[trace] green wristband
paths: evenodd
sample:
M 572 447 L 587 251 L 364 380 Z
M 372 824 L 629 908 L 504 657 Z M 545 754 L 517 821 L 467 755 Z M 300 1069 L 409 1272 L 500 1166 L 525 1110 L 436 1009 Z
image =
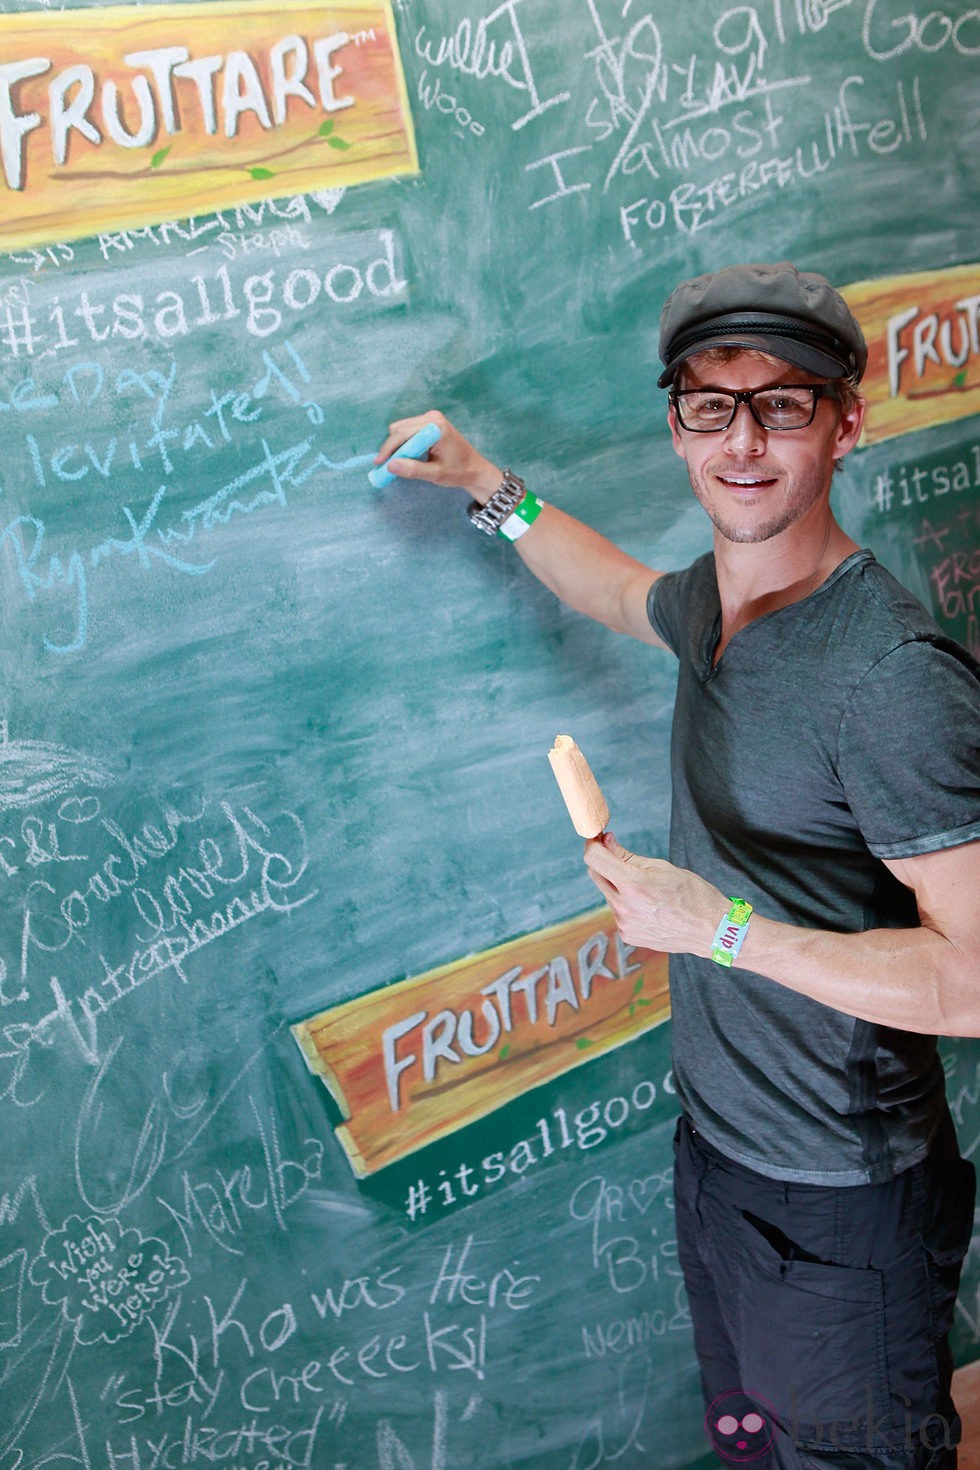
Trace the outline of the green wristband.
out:
M 728 912 L 719 925 L 712 942 L 711 959 L 716 963 L 725 967 L 731 967 L 744 942 L 753 907 L 747 900 L 731 898 Z
M 519 503 L 500 527 L 497 534 L 512 542 L 517 540 L 529 530 L 546 503 L 527 490 Z

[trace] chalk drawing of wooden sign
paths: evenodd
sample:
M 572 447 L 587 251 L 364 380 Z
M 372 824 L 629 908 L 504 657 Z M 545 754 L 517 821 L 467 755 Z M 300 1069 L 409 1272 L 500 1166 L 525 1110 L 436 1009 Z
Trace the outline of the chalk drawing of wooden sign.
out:
M 606 907 L 331 1008 L 291 1027 L 311 1071 L 321 1077 L 346 1119 L 336 1130 L 356 1175 L 365 1176 L 477 1120 L 517 1096 L 627 1042 L 664 1021 L 669 1014 L 666 955 L 625 945 L 616 931 L 610 911 Z
M 414 134 L 389 0 L 357 4 L 334 0 L 256 4 L 217 0 L 200 4 L 122 6 L 0 16 L 0 248 L 10 249 L 156 223 L 281 196 L 418 171 Z
M 868 444 L 962 418 L 980 412 L 980 265 L 968 265 L 854 283 L 842 291 L 863 330 L 869 346 L 869 360 L 862 387 L 869 404 L 862 443 Z

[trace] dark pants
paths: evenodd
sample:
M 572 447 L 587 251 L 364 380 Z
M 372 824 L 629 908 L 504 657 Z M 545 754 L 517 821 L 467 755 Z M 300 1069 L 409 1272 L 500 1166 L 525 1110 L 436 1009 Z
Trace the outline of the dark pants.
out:
M 752 1464 L 758 1470 L 954 1470 L 961 1425 L 950 1396 L 952 1361 L 947 1341 L 962 1263 L 972 1232 L 976 1180 L 973 1165 L 961 1159 L 948 1113 L 926 1159 L 885 1184 L 836 1188 L 775 1182 L 725 1158 L 681 1119 L 675 1141 L 675 1195 L 678 1245 L 692 1317 L 707 1412 L 705 1430 L 723 1464 Z

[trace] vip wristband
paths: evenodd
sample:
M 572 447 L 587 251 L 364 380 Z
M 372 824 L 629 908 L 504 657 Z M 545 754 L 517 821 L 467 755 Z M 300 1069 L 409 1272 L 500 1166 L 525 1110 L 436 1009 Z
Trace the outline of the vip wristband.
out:
M 712 942 L 711 958 L 715 963 L 730 968 L 741 949 L 745 939 L 753 907 L 747 900 L 731 898 L 728 912 L 719 925 Z

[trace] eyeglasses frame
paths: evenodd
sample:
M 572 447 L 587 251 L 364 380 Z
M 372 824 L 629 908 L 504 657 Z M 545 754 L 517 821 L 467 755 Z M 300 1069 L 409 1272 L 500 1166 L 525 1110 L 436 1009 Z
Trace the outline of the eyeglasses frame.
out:
M 751 390 L 736 391 L 711 385 L 690 389 L 672 389 L 668 398 L 675 411 L 679 426 L 686 431 L 700 434 L 724 432 L 733 424 L 741 403 L 746 403 L 756 423 L 767 432 L 792 432 L 809 427 L 813 423 L 818 402 L 824 398 L 836 399 L 838 395 L 836 386 L 833 382 L 817 384 L 775 384 Z M 811 413 L 807 423 L 789 426 L 773 426 L 765 424 L 760 417 L 753 400 L 757 394 L 777 392 L 782 388 L 806 389 L 812 394 Z M 693 428 L 684 423 L 679 399 L 694 393 L 712 393 L 723 394 L 733 400 L 731 416 L 727 423 L 710 428 Z

